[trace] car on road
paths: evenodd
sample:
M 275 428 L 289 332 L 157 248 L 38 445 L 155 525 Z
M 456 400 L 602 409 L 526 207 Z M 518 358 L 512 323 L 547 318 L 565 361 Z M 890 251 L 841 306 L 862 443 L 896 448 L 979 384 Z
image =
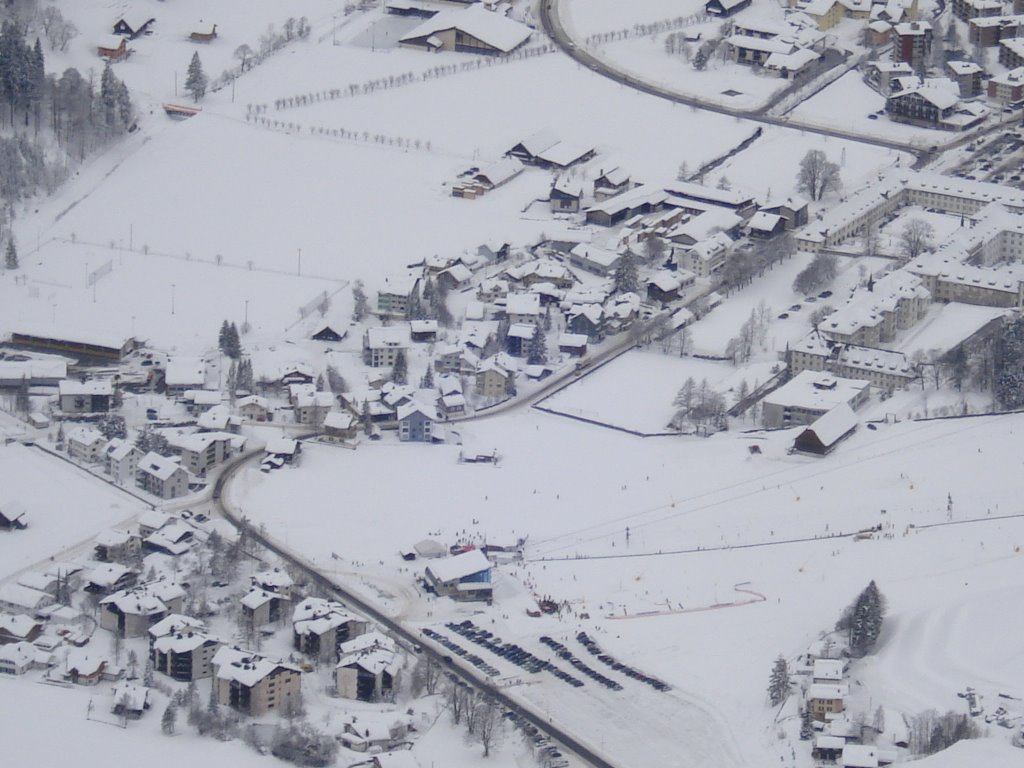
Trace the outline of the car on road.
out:
M 802 307 L 803 306 L 799 304 L 795 304 L 791 306 L 790 306 L 788 311 L 793 312 L 799 311 Z
M 818 298 L 822 298 L 823 299 L 831 297 L 833 295 L 832 291 L 828 290 L 824 290 L 818 294 Z
M 785 319 L 789 318 L 789 314 L 785 312 L 782 313 L 778 315 L 778 319 Z

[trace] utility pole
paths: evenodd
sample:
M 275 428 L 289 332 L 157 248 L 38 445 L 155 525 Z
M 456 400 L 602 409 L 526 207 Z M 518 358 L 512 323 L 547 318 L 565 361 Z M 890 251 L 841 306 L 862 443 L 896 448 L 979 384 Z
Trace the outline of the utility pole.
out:
M 301 277 L 301 260 L 302 250 L 300 247 L 298 251 L 297 275 Z
M 171 287 L 171 315 L 173 316 L 175 313 L 175 284 L 172 283 L 170 287 Z

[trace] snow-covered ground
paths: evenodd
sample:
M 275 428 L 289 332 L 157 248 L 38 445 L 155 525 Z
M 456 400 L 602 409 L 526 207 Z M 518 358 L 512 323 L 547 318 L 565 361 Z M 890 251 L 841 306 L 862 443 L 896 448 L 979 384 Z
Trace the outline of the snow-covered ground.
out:
M 0 534 L 0 580 L 63 552 L 88 543 L 97 532 L 123 522 L 127 523 L 147 508 L 142 502 L 75 466 L 48 455 L 40 449 L 14 443 L 0 446 L 0 509 L 9 501 L 20 501 L 30 525 L 25 530 Z

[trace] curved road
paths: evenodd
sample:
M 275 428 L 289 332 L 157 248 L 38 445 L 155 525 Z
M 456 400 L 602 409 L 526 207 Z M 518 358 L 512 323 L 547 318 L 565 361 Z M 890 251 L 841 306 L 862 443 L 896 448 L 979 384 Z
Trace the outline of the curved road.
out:
M 580 64 L 600 75 L 644 93 L 677 103 L 720 114 L 784 128 L 791 128 L 826 136 L 855 141 L 894 150 L 910 152 L 917 156 L 916 168 L 931 160 L 932 152 L 912 143 L 871 137 L 835 128 L 826 128 L 803 124 L 795 120 L 762 115 L 711 103 L 680 94 L 662 86 L 639 80 L 599 59 L 576 45 L 566 31 L 561 21 L 558 11 L 559 0 L 544 0 L 540 7 L 541 22 L 546 33 L 561 50 Z
M 517 713 L 587 763 L 597 768 L 619 768 L 551 721 L 512 699 L 509 695 L 478 675 L 474 669 L 463 667 L 429 645 L 413 630 L 408 629 L 361 596 L 320 572 L 314 565 L 254 528 L 243 519 L 232 506 L 229 495 L 229 484 L 237 471 L 263 451 L 254 451 L 240 456 L 222 471 L 214 486 L 211 502 L 220 514 L 239 530 L 244 530 L 264 547 L 300 571 L 329 594 L 333 595 L 377 623 L 412 648 L 422 648 L 421 653 L 433 659 L 445 670 L 455 675 L 466 684 L 491 696 L 504 708 Z

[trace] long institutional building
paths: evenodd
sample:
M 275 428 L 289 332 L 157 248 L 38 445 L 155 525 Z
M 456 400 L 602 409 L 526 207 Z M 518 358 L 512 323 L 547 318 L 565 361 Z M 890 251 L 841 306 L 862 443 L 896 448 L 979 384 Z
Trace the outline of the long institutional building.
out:
M 962 216 L 964 225 L 933 252 L 923 254 L 904 266 L 905 270 L 919 277 L 934 301 L 955 302 L 1012 308 L 1024 306 L 1024 253 L 1024 192 L 995 184 L 897 169 L 881 176 L 878 183 L 856 193 L 796 234 L 797 248 L 814 253 L 837 247 L 906 206 L 917 206 Z

